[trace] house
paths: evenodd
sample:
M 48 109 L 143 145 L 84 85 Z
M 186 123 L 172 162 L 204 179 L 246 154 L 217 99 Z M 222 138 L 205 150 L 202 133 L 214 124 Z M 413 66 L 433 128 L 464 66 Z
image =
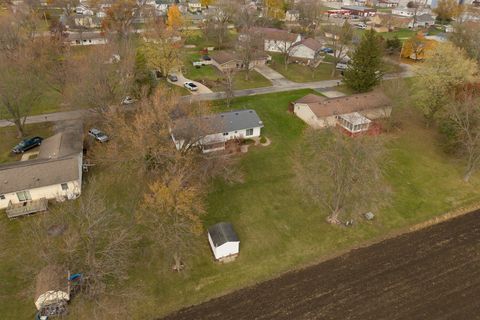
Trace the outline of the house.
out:
M 82 184 L 83 140 L 83 134 L 81 126 L 72 126 L 44 140 L 36 153 L 30 153 L 35 159 L 14 162 L 0 165 L 0 175 L 1 179 L 0 190 L 0 209 L 6 209 L 7 216 L 11 218 L 39 211 L 46 210 L 48 201 L 54 199 L 61 201 L 65 199 L 75 199 L 80 196 Z
M 374 91 L 367 93 L 357 94 L 350 96 L 327 99 L 325 97 L 312 94 L 303 97 L 293 102 L 292 107 L 293 113 L 314 129 L 318 129 L 328 127 L 339 126 L 354 134 L 359 132 L 368 130 L 372 120 L 389 117 L 391 112 L 391 100 L 380 91 Z
M 67 37 L 66 42 L 73 46 L 84 45 L 98 45 L 105 44 L 108 42 L 104 35 L 102 33 L 98 32 L 70 32 Z
M 66 307 L 67 303 L 70 299 L 70 290 L 68 278 L 68 272 L 65 272 L 61 267 L 54 265 L 46 265 L 39 273 L 36 278 L 35 294 L 35 298 L 34 302 L 40 316 L 51 316 L 66 314 Z
M 188 10 L 189 12 L 194 13 L 201 12 L 202 10 L 202 5 L 200 0 L 189 0 L 187 6 L 188 6 Z
M 213 253 L 216 260 L 222 262 L 227 262 L 232 261 L 238 256 L 239 252 L 239 246 L 240 242 L 238 237 L 233 228 L 231 223 L 224 222 L 220 222 L 208 228 L 208 239 Z
M 301 40 L 301 36 L 298 34 L 292 33 L 288 31 L 280 29 L 259 27 L 256 27 L 251 29 L 249 33 L 255 34 L 263 40 L 264 46 L 264 50 L 268 52 L 285 52 L 290 49 L 290 47 Z M 248 38 L 248 35 L 245 36 Z M 249 41 L 248 39 L 245 41 Z
M 247 109 L 215 114 L 201 117 L 191 118 L 182 118 L 175 122 L 170 132 L 173 142 L 178 150 L 197 146 L 201 148 L 204 153 L 221 150 L 225 150 L 225 143 L 230 140 L 237 139 L 248 139 L 260 137 L 261 130 L 264 126 L 257 114 L 254 110 Z
M 368 7 L 362 6 L 350 5 L 352 6 L 342 6 L 341 9 L 343 10 L 347 10 L 351 13 L 349 14 L 352 15 L 362 17 L 367 17 L 374 16 L 376 13 L 376 9 Z
M 308 64 L 312 61 L 316 61 L 316 59 L 320 54 L 322 47 L 322 43 L 312 38 L 308 38 L 296 43 L 290 51 L 290 56 L 293 60 L 298 62 L 302 61 L 306 61 Z
M 417 28 L 415 27 L 427 28 L 431 26 L 435 25 L 435 18 L 429 14 L 422 14 L 418 16 L 417 15 L 416 20 L 416 22 L 414 18 L 412 18 L 408 25 L 409 28 Z
M 285 14 L 285 22 L 290 22 L 290 23 L 299 21 L 300 17 L 300 12 L 297 10 L 287 10 Z
M 245 67 L 242 59 L 237 52 L 230 50 L 221 50 L 219 51 L 214 51 L 211 53 L 209 55 L 212 60 L 212 65 L 213 65 L 223 72 L 224 71 L 232 69 L 245 69 Z M 252 69 L 260 65 L 265 65 L 271 58 L 270 56 L 263 52 L 256 51 L 252 56 L 250 63 L 249 68 Z
M 399 3 L 399 1 L 395 0 L 379 0 L 376 5 L 377 7 L 384 8 L 394 8 L 398 7 Z
M 392 9 L 392 14 L 395 15 L 406 17 L 414 17 L 415 15 L 415 9 L 417 17 L 422 14 L 429 14 L 431 11 L 427 9 L 418 9 L 403 7 L 398 7 L 400 8 L 396 8 Z
M 76 14 L 76 15 L 71 16 L 72 23 L 75 27 L 92 28 L 97 28 L 101 27 L 102 19 L 97 16 L 93 15 Z

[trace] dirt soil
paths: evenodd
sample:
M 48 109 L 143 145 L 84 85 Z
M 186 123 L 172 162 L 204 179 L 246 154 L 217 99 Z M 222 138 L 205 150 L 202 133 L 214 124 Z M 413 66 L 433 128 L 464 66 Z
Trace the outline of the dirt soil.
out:
M 357 249 L 337 258 L 301 270 L 288 273 L 280 277 L 212 300 L 202 304 L 184 309 L 168 316 L 165 320 L 196 319 L 222 320 L 259 319 L 392 319 L 480 319 L 480 210 L 425 229 L 384 241 L 368 247 Z

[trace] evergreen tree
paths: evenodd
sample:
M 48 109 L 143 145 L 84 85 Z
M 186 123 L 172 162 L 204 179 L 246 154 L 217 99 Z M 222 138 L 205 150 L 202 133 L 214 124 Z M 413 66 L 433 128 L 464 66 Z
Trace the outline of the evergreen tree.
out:
M 383 75 L 382 68 L 382 59 L 383 51 L 381 42 L 379 37 L 374 30 L 369 30 L 364 35 L 359 45 L 356 49 L 351 60 L 348 68 L 344 74 L 344 82 L 352 89 L 357 92 L 365 92 L 370 90 L 379 83 Z

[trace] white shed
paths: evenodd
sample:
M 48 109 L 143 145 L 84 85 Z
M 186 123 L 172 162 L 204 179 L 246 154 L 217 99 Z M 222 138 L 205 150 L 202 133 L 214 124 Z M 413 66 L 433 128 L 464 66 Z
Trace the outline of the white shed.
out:
M 220 222 L 208 228 L 208 239 L 216 261 L 227 262 L 232 261 L 238 256 L 239 252 L 239 246 L 240 242 L 238 237 L 233 228 L 232 224 L 227 222 Z

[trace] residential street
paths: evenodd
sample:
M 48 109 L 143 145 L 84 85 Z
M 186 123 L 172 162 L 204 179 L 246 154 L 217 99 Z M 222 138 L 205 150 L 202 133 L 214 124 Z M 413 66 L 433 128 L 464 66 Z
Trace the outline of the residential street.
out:
M 277 79 L 273 86 L 241 90 L 235 90 L 235 97 L 251 96 L 271 93 L 282 92 L 304 89 L 312 89 L 319 92 L 326 91 L 331 91 L 340 84 L 340 80 L 328 80 L 313 82 L 296 83 L 285 79 L 283 80 Z M 73 111 L 67 111 L 31 116 L 26 119 L 26 124 L 49 122 L 54 122 L 79 119 L 89 115 L 91 111 L 87 110 L 75 110 Z M 194 95 L 183 96 L 182 99 L 188 102 L 203 101 L 207 101 L 223 99 L 226 95 L 222 92 L 198 93 Z M 402 64 L 400 65 L 404 68 L 404 72 L 397 74 L 390 74 L 385 76 L 384 79 L 387 80 L 394 79 L 400 77 L 404 78 L 413 76 L 413 72 L 410 65 Z M 0 120 L 0 127 L 4 127 L 13 125 L 12 123 L 6 120 Z

